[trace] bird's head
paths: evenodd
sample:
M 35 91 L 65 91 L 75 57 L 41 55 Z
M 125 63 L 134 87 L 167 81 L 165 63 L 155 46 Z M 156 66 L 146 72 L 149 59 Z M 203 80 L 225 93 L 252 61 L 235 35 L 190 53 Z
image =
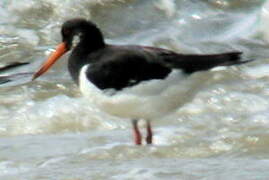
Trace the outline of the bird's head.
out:
M 99 48 L 104 46 L 104 42 L 102 33 L 101 32 L 97 26 L 93 23 L 84 19 L 78 18 L 74 19 L 72 19 L 67 21 L 63 24 L 61 29 L 62 41 L 56 48 L 55 50 L 44 63 L 41 67 L 34 75 L 32 79 L 34 80 L 46 72 L 59 58 L 71 49 L 73 45 L 74 37 L 78 36 L 79 38 L 78 42 L 79 40 L 80 47 L 90 51 L 92 51 Z

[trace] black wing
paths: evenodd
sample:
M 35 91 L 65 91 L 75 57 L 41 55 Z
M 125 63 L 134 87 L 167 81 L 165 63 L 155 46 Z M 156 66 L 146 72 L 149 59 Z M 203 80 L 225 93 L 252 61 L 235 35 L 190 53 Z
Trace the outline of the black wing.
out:
M 192 73 L 198 71 L 206 70 L 218 66 L 225 66 L 245 63 L 240 58 L 242 52 L 232 52 L 217 54 L 195 55 L 179 54 L 169 50 L 159 48 L 140 46 L 110 46 L 95 55 L 91 55 L 90 60 L 94 59 L 86 73 L 89 80 L 101 89 L 113 88 L 118 89 L 133 85 L 145 80 L 156 79 L 163 79 L 174 69 L 179 69 L 187 73 Z
M 167 67 L 175 69 L 180 69 L 184 71 L 186 73 L 192 73 L 198 71 L 208 70 L 215 67 L 220 66 L 226 66 L 237 65 L 245 63 L 252 61 L 253 60 L 242 61 L 241 57 L 242 53 L 243 52 L 235 51 L 216 54 L 180 54 L 164 49 L 149 47 L 142 47 L 143 49 L 144 50 L 148 52 L 156 55 L 156 57 L 157 61 Z

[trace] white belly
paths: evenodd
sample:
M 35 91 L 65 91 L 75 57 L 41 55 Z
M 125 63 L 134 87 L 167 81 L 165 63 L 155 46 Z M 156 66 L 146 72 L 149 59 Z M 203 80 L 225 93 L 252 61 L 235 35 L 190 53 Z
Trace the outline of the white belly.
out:
M 179 107 L 182 103 L 181 96 L 185 92 L 186 88 L 182 88 L 178 89 L 179 83 L 182 79 L 178 72 L 174 72 L 165 80 L 153 80 L 146 82 L 140 83 L 140 84 L 117 92 L 112 95 L 112 90 L 103 91 L 99 89 L 87 79 L 85 73 L 89 65 L 85 65 L 81 70 L 79 79 L 80 83 L 80 89 L 83 95 L 88 98 L 90 103 L 95 104 L 101 110 L 113 115 L 126 118 L 139 118 L 150 119 L 162 116 L 169 112 L 174 110 Z

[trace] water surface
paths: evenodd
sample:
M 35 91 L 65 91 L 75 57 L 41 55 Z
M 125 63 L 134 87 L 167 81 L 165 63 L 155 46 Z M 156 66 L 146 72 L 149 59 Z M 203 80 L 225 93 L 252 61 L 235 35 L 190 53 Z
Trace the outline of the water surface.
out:
M 59 31 L 62 22 L 73 17 L 84 17 L 96 22 L 104 32 L 107 42 L 118 44 L 140 44 L 161 47 L 184 53 L 214 53 L 237 50 L 244 51 L 244 59 L 253 59 L 257 61 L 241 66 L 224 68 L 206 72 L 198 72 L 185 79 L 175 71 L 164 81 L 154 80 L 129 89 L 107 99 L 107 95 L 95 96 L 89 99 L 83 97 L 69 76 L 66 66 L 67 55 L 61 60 L 45 75 L 33 82 L 27 82 L 31 76 L 22 77 L 22 82 L 16 82 L 0 88 L 0 179 L 11 180 L 47 180 L 51 179 L 68 180 L 111 179 L 180 179 L 197 180 L 231 179 L 266 180 L 269 176 L 268 148 L 269 144 L 269 99 L 268 32 L 266 8 L 265 1 L 254 1 L 242 0 L 238 1 L 218 0 L 203 1 L 165 0 L 149 0 L 145 1 L 131 0 L 120 1 L 114 0 L 79 0 L 75 1 L 45 0 L 0 1 L 0 66 L 9 62 L 20 61 L 32 62 L 27 66 L 7 73 L 34 72 L 40 65 L 61 39 Z M 154 146 L 134 146 L 132 142 L 130 120 L 123 115 L 131 108 L 136 110 L 141 116 L 151 120 L 154 127 Z M 122 117 L 111 115 L 108 111 L 114 108 L 113 103 L 125 102 L 119 113 Z M 104 108 L 98 106 L 98 102 L 108 102 Z

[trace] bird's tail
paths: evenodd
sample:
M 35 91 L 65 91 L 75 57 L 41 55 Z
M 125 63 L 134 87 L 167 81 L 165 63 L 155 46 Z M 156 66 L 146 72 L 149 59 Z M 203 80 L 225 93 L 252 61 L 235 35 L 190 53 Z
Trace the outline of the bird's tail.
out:
M 242 52 L 226 52 L 228 53 L 215 54 L 195 55 L 179 55 L 178 61 L 177 58 L 168 58 L 166 59 L 170 62 L 167 63 L 174 68 L 179 68 L 183 70 L 184 72 L 189 73 L 193 73 L 193 72 L 206 70 L 219 66 L 227 66 L 243 64 L 252 61 L 252 60 L 241 61 L 241 56 Z

